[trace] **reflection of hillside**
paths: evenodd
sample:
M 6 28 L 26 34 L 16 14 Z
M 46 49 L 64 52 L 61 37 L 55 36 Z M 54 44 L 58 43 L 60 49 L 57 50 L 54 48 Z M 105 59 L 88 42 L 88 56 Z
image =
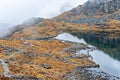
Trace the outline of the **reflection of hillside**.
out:
M 73 34 L 78 36 L 79 38 L 83 37 L 87 42 L 87 43 L 95 45 L 95 46 L 100 47 L 98 48 L 102 50 L 111 56 L 112 57 L 116 59 L 120 60 L 120 56 L 119 58 L 120 54 L 120 45 L 119 41 L 120 43 L 120 38 L 114 38 L 112 39 L 104 35 L 104 33 L 102 33 L 99 35 L 98 35 L 94 33 L 83 33 L 77 32 L 79 33 L 73 33 Z

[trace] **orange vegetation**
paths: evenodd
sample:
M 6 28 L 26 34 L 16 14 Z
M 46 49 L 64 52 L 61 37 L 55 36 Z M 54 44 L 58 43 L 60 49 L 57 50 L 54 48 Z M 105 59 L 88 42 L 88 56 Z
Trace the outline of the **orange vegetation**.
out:
M 8 60 L 9 67 L 10 71 L 10 74 L 18 76 L 33 76 L 39 78 L 46 79 L 57 80 L 61 79 L 63 75 L 72 70 L 76 67 L 78 66 L 97 65 L 94 62 L 87 59 L 86 60 L 82 59 L 74 58 L 68 58 L 68 61 L 65 61 L 64 59 L 72 54 L 65 53 L 62 51 L 63 49 L 68 47 L 72 45 L 71 43 L 64 43 L 60 41 L 56 40 L 39 41 L 37 40 L 11 40 L 13 41 L 5 40 L 0 40 L 0 44 L 3 45 L 5 46 L 3 47 L 10 46 L 8 47 L 13 47 L 13 49 L 19 49 L 19 51 L 17 52 L 13 50 L 14 51 L 9 54 L 11 55 L 5 55 L 4 53 L 0 53 L 4 57 L 0 57 L 1 59 L 3 58 Z M 12 57 L 15 60 L 11 60 Z
M 33 39 L 38 38 L 50 37 L 58 35 L 60 33 L 69 31 L 74 32 L 81 32 L 85 33 L 87 32 L 91 32 L 99 34 L 102 32 L 107 33 L 108 37 L 114 38 L 118 36 L 119 34 L 120 36 L 120 25 L 119 27 L 120 21 L 114 20 L 110 20 L 106 22 L 102 23 L 104 24 L 101 28 L 101 25 L 89 25 L 89 26 L 86 24 L 76 24 L 62 21 L 50 20 L 45 20 L 41 23 L 46 24 L 43 27 L 39 26 L 39 24 L 34 25 L 36 26 L 26 27 L 19 32 L 15 32 L 11 37 L 10 39 L 31 39 L 29 40 Z M 106 25 L 110 25 L 111 26 L 106 26 Z

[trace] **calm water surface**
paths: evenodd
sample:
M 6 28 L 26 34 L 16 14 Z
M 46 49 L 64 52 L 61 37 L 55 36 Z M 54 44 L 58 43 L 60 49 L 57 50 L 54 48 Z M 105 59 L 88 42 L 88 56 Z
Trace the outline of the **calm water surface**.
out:
M 91 51 L 90 54 L 92 55 L 93 59 L 96 63 L 100 65 L 100 69 L 104 70 L 103 71 L 112 75 L 120 77 L 120 63 L 119 59 L 116 58 L 109 55 L 110 54 L 103 52 L 105 51 L 99 50 L 93 50 L 95 51 Z M 73 42 L 77 42 L 86 44 L 88 43 L 82 38 L 80 39 L 75 36 L 72 35 L 68 33 L 62 33 L 64 34 L 60 34 L 55 38 L 61 40 L 65 40 Z M 86 54 L 87 52 L 87 50 L 80 50 L 82 51 L 77 51 L 77 54 L 83 53 Z M 93 46 L 88 44 L 90 47 L 95 47 Z M 118 53 L 120 53 L 119 51 Z

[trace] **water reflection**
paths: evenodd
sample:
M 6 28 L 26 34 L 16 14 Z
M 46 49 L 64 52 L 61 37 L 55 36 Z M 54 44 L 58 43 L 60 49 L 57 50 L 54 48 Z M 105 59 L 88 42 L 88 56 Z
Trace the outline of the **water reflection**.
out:
M 84 38 L 87 43 L 97 46 L 98 48 L 106 53 L 115 59 L 119 60 L 120 62 L 120 38 L 116 38 L 112 39 L 106 36 L 102 33 L 98 35 L 99 34 L 91 33 L 84 33 L 76 32 L 78 33 L 73 33 L 71 34 L 75 35 L 79 38 Z
M 107 56 L 109 55 L 104 53 L 104 52 L 99 50 L 95 50 L 95 51 L 90 52 L 90 55 L 92 55 L 94 61 L 100 65 L 100 69 L 101 69 L 105 72 L 110 73 L 108 74 L 114 75 L 120 77 L 120 62 L 119 61 L 112 58 L 113 57 Z M 79 51 L 79 53 L 83 53 L 86 54 L 87 50 L 83 50 Z M 78 52 L 77 51 L 77 53 L 78 53 Z

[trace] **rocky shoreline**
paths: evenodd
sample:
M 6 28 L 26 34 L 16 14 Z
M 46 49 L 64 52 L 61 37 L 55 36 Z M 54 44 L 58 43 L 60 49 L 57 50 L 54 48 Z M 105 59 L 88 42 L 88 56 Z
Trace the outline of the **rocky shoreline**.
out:
M 82 68 L 78 67 L 76 68 L 71 72 L 70 72 L 65 75 L 64 76 L 66 80 L 120 80 L 120 78 L 118 77 L 116 77 L 112 75 L 110 75 L 102 71 L 98 68 Z
M 120 80 L 120 78 L 118 77 L 116 77 L 112 75 L 110 75 L 106 73 L 101 70 L 100 71 L 99 65 L 95 64 L 97 65 L 90 64 L 92 65 L 87 65 L 79 66 L 75 68 L 73 68 L 75 69 L 71 71 L 66 73 L 66 74 L 62 76 L 59 80 Z M 84 49 L 88 49 L 87 45 L 85 45 L 81 43 L 74 43 L 74 45 L 72 41 L 72 43 L 73 45 L 67 48 L 63 49 L 63 52 L 66 52 L 71 55 L 63 59 L 60 59 L 64 62 L 68 61 L 67 58 L 74 58 L 85 59 L 83 58 L 89 59 L 89 56 L 84 54 L 81 54 L 81 56 L 76 55 L 75 52 L 78 50 Z M 7 77 L 1 77 L 0 78 L 0 79 L 15 80 L 27 80 L 25 79 L 34 80 L 47 80 L 47 78 L 45 79 L 41 79 L 36 77 L 28 76 L 17 76 L 13 75 L 15 76 L 12 75 L 11 77 L 8 77 L 5 75 L 3 75 Z M 69 41 L 65 41 L 65 43 L 70 43 Z M 74 62 L 73 64 L 75 64 Z
M 113 75 L 111 75 L 105 72 L 100 69 L 100 65 L 99 64 L 97 65 L 96 63 L 96 66 L 83 66 L 82 68 L 82 66 L 74 68 L 74 70 L 70 72 L 69 72 L 63 76 L 65 79 L 66 80 L 120 80 L 120 77 L 117 77 Z M 63 51 L 69 53 L 71 53 L 75 56 L 73 57 L 77 57 L 81 59 L 82 58 L 86 58 L 87 56 L 87 59 L 93 59 L 90 57 L 92 57 L 89 53 L 89 52 L 86 54 L 84 54 L 80 53 L 82 57 L 79 56 L 75 54 L 77 51 L 84 49 L 84 50 L 93 51 L 99 49 L 96 47 L 92 46 L 92 47 L 87 44 L 81 43 L 75 43 L 71 42 L 72 43 L 74 44 L 70 47 L 64 49 Z M 68 42 L 70 43 L 70 41 L 65 41 L 63 41 L 67 43 Z
M 52 41 L 50 37 L 50 42 L 51 40 L 54 44 L 54 41 L 58 41 L 61 45 L 61 43 L 64 44 L 71 44 L 71 46 L 63 48 L 61 52 L 63 57 L 64 54 L 62 53 L 67 53 L 67 56 L 66 56 L 62 58 L 61 57 L 56 55 L 56 54 L 53 56 L 49 54 L 45 53 L 43 53 L 41 57 L 45 57 L 49 59 L 49 58 L 53 58 L 58 62 L 62 62 L 67 64 L 68 65 L 74 65 L 74 68 L 73 69 L 68 71 L 64 74 L 63 75 L 57 74 L 50 74 L 50 73 L 48 74 L 55 77 L 56 76 L 58 77 L 57 80 L 120 80 L 120 78 L 118 77 L 116 77 L 112 75 L 110 75 L 99 69 L 100 65 L 95 63 L 92 57 L 89 53 L 89 52 L 86 54 L 75 54 L 77 51 L 82 49 L 87 50 L 94 50 L 97 48 L 93 47 L 89 47 L 87 44 L 75 42 L 67 41 L 56 39 L 52 39 Z M 25 79 L 34 80 L 49 80 L 49 76 L 44 72 L 42 72 L 42 74 L 44 73 L 45 75 L 45 77 L 44 78 L 28 76 L 27 75 L 23 76 L 19 76 L 15 74 L 11 74 L 11 69 L 9 69 L 8 65 L 9 67 L 12 59 L 12 64 L 15 60 L 15 58 L 11 58 L 6 60 L 8 61 L 7 62 L 3 62 L 2 58 L 1 61 L 1 66 L 2 64 L 3 68 L 6 68 L 6 64 L 7 65 L 7 70 L 9 70 L 9 72 L 5 71 L 4 71 L 3 75 L 2 73 L 0 79 L 15 80 L 27 80 Z M 50 62 L 48 65 L 48 63 L 44 64 L 46 63 L 38 65 L 41 67 L 42 67 L 47 70 L 52 69 L 53 67 Z M 22 51 L 24 50 L 21 50 L 20 53 L 20 54 L 30 56 L 31 58 L 32 60 L 32 58 L 37 57 L 38 53 L 36 56 L 34 54 L 32 57 L 32 53 L 28 53 L 26 54 L 21 52 Z M 32 43 L 25 41 L 27 42 L 23 42 L 24 46 L 33 45 Z M 16 49 L 12 48 L 10 48 L 10 53 L 14 51 L 16 51 Z M 9 52 L 9 47 L 6 47 L 4 51 L 8 50 Z M 34 42 L 39 41 L 41 42 L 43 40 L 37 40 Z M 31 63 L 29 62 L 30 65 L 35 63 L 31 62 Z M 18 63 L 14 65 L 18 66 L 20 65 L 17 65 L 19 62 Z M 22 64 L 26 62 L 21 62 L 20 62 Z M 17 55 L 19 52 L 19 51 L 16 53 Z M 48 41 L 49 43 L 49 40 L 45 40 Z M 28 63 L 28 62 L 25 63 L 29 64 Z M 53 80 L 55 79 L 50 79 Z

